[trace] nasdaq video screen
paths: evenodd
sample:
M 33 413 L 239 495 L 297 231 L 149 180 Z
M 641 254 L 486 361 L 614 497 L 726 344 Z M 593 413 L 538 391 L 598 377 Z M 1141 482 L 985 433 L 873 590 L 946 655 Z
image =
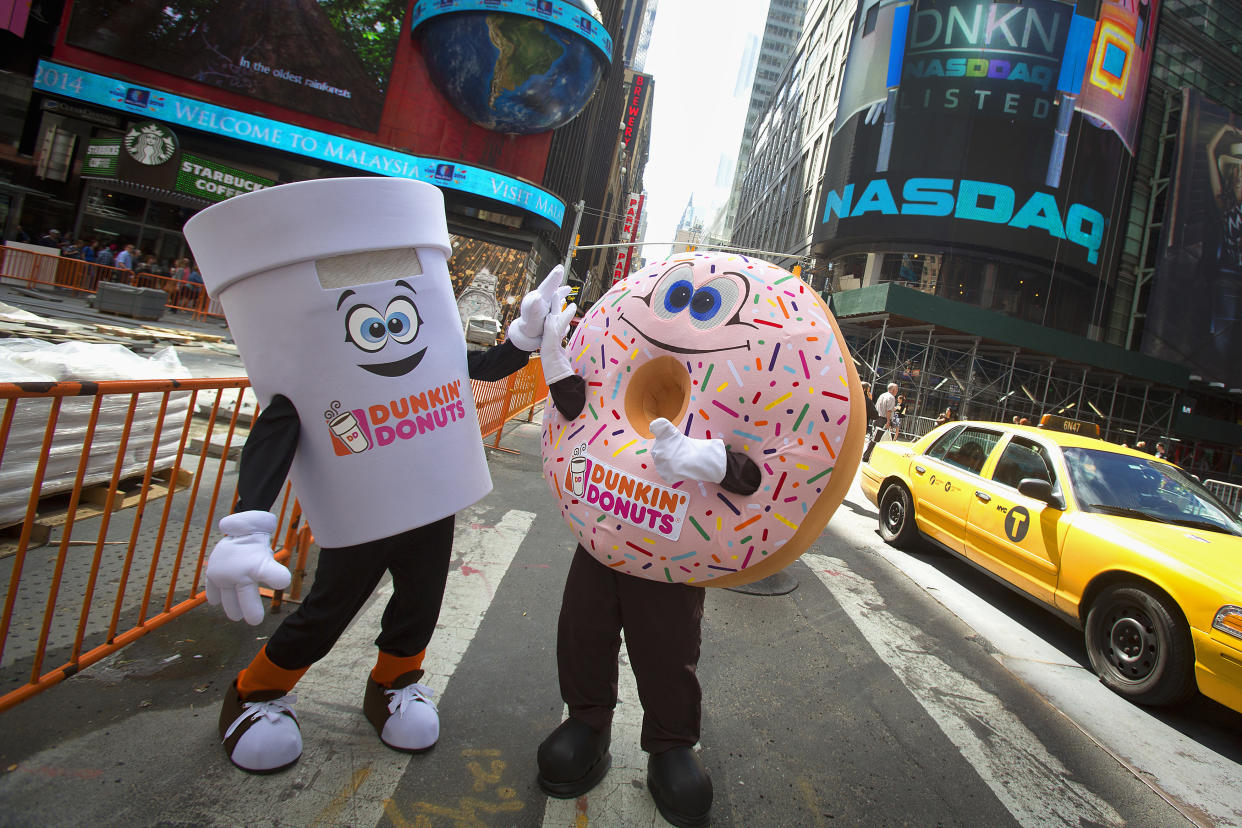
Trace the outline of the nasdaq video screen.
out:
M 1093 16 L 1083 16 L 1072 3 L 1044 0 L 1009 3 L 982 0 L 863 0 L 857 12 L 826 169 L 815 241 L 818 252 L 831 255 L 884 246 L 975 249 L 1096 276 L 1117 225 L 1137 133 L 1152 51 L 1155 0 L 1101 0 Z

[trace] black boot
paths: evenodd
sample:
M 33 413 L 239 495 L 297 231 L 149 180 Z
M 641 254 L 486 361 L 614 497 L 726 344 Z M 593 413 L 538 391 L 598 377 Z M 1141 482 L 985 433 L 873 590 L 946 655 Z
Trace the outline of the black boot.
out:
M 682 746 L 649 757 L 647 784 L 660 814 L 670 823 L 681 828 L 698 828 L 709 824 L 713 793 L 711 780 L 692 747 Z
M 538 784 L 545 793 L 556 798 L 574 798 L 588 792 L 604 777 L 611 764 L 610 746 L 610 727 L 599 733 L 580 720 L 568 718 L 546 738 L 538 748 Z

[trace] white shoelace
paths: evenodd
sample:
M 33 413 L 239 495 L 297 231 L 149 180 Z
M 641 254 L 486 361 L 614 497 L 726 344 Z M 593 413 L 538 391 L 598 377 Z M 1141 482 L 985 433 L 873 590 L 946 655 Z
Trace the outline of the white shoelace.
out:
M 434 692 L 431 688 L 425 685 L 415 683 L 399 689 L 385 691 L 388 696 L 388 707 L 390 715 L 402 716 L 407 706 L 419 702 L 429 705 L 433 711 L 437 709 L 430 699 Z
M 277 699 L 261 702 L 243 702 L 243 711 L 234 721 L 226 731 L 224 738 L 226 741 L 238 727 L 245 721 L 261 716 L 272 724 L 278 723 L 281 716 L 287 713 L 297 719 L 291 706 L 297 701 L 297 696 L 293 694 L 288 694 Z

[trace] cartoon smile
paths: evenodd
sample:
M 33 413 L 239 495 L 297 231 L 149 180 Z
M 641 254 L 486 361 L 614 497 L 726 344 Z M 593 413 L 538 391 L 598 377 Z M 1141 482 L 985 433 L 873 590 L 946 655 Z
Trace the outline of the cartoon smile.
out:
M 741 349 L 750 350 L 750 343 L 747 339 L 742 344 L 734 346 L 721 346 L 717 345 L 712 347 L 694 348 L 667 343 L 657 339 L 644 332 L 634 323 L 633 319 L 621 312 L 619 319 L 628 323 L 635 332 L 654 345 L 670 352 L 690 354 L 702 354 Z
M 358 364 L 359 367 L 377 375 L 388 377 L 397 377 L 410 373 L 420 362 L 428 349 L 424 348 L 408 357 L 391 362 L 371 364 Z

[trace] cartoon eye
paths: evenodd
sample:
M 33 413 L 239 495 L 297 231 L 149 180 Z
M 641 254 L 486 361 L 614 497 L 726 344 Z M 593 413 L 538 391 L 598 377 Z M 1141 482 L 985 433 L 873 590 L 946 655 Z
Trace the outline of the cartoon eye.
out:
M 417 336 L 420 326 L 420 320 L 416 306 L 408 299 L 402 297 L 391 300 L 386 310 L 386 325 L 388 334 L 394 342 L 401 344 L 409 343 Z
M 675 268 L 662 278 L 653 291 L 649 302 L 653 312 L 658 318 L 669 319 L 684 310 L 690 303 L 694 294 L 693 283 L 682 274 L 689 273 L 689 268 Z
M 379 311 L 367 305 L 359 305 L 351 308 L 346 317 L 347 339 L 364 351 L 374 352 L 383 348 L 387 341 L 389 332 L 385 318 Z
M 705 330 L 714 327 L 735 310 L 740 294 L 740 287 L 736 281 L 726 278 L 716 278 L 695 290 L 689 302 L 691 323 L 696 329 Z

